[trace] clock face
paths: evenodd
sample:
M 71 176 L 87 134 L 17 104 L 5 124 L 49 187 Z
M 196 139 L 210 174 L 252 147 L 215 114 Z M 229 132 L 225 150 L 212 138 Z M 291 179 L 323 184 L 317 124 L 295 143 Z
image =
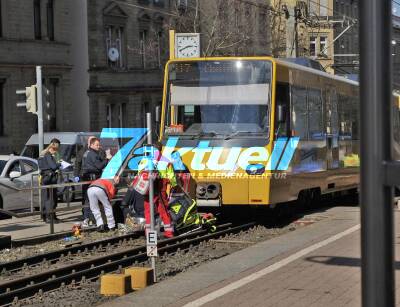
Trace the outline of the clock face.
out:
M 176 54 L 178 58 L 200 57 L 200 46 L 199 37 L 197 34 L 193 34 L 181 35 L 178 34 L 176 38 Z
M 114 48 L 110 48 L 108 52 L 108 56 L 110 61 L 114 62 L 118 60 L 119 56 L 119 52 L 118 49 Z

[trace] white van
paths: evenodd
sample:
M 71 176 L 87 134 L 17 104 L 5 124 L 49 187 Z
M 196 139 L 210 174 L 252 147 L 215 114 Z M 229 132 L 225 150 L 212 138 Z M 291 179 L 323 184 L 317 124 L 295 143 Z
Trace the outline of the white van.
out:
M 73 168 L 76 158 L 77 153 L 81 150 L 81 148 L 87 145 L 88 139 L 91 136 L 95 136 L 99 138 L 103 150 L 110 150 L 111 155 L 117 153 L 120 147 L 118 138 L 100 138 L 100 132 L 44 132 L 44 148 L 48 145 L 53 138 L 60 140 L 60 147 L 59 151 L 61 159 L 72 164 L 68 169 L 63 170 L 62 182 L 73 182 Z M 35 159 L 39 158 L 38 134 L 33 134 L 26 143 L 21 153 L 21 156 L 29 157 Z M 74 189 L 72 186 L 70 189 L 58 189 L 58 194 L 62 201 L 72 201 L 81 194 L 81 189 Z
M 61 157 L 63 160 L 73 164 L 75 161 L 77 152 L 83 147 L 86 146 L 89 136 L 95 136 L 99 138 L 101 145 L 104 150 L 110 149 L 110 152 L 113 156 L 119 149 L 119 142 L 117 138 L 100 138 L 100 132 L 45 132 L 44 135 L 44 148 L 48 145 L 53 138 L 57 138 L 60 142 L 60 148 L 59 152 Z M 38 140 L 38 134 L 33 134 L 28 140 L 25 145 L 20 155 L 36 159 L 39 157 Z

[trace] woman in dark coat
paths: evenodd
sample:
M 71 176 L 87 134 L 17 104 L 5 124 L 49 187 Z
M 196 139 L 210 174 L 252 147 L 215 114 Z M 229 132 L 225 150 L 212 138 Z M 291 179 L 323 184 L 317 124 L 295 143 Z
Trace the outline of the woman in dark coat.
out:
M 41 154 L 38 160 L 41 178 L 41 185 L 50 185 L 57 184 L 58 180 L 58 171 L 61 167 L 61 164 L 57 162 L 55 157 L 57 153 L 59 148 L 59 144 L 55 142 L 51 142 L 48 146 Z M 42 217 L 45 222 L 49 224 L 51 216 L 49 212 L 57 207 L 57 188 L 53 188 L 51 189 L 42 189 L 41 192 L 42 209 L 43 214 Z M 56 217 L 54 212 L 53 214 L 54 222 L 58 222 L 59 221 Z

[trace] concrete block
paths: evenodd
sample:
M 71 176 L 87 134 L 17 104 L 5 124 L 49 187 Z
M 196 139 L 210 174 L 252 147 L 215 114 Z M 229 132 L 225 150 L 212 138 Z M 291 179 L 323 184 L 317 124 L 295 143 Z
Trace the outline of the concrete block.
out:
M 143 267 L 133 267 L 125 269 L 125 274 L 130 276 L 131 278 L 131 286 L 133 290 L 136 290 L 144 288 L 148 286 L 149 285 L 153 284 L 154 281 L 153 276 L 153 271 L 151 268 Z
M 130 292 L 131 292 L 131 279 L 130 275 L 122 274 L 106 274 L 101 277 L 101 287 L 100 291 L 101 295 L 110 296 L 119 296 L 124 295 Z

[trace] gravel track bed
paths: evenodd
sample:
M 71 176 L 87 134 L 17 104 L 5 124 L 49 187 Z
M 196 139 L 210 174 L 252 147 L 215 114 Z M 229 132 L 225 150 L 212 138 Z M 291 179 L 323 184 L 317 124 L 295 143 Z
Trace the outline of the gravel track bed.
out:
M 191 248 L 190 251 L 186 250 L 182 250 L 164 257 L 157 258 L 157 277 L 159 282 L 186 271 L 205 263 L 225 256 L 259 242 L 267 240 L 305 226 L 300 223 L 293 222 L 281 227 L 268 227 L 259 225 L 253 227 L 247 231 L 243 231 L 237 234 L 232 234 L 216 239 L 209 240 Z M 112 300 L 112 297 L 104 297 L 100 295 L 100 285 L 99 281 L 86 281 L 77 285 L 70 285 L 52 292 L 37 295 L 34 298 L 23 300 L 14 304 L 16 306 L 77 306 L 81 307 L 86 306 L 94 306 Z M 146 262 L 145 266 L 150 265 Z
M 0 250 L 0 264 L 36 255 L 38 255 L 53 251 L 59 250 L 64 248 L 67 242 L 63 239 L 46 242 L 41 244 L 21 246 L 21 247 Z M 105 239 L 110 238 L 115 236 L 124 235 L 117 232 L 110 232 L 100 233 L 96 231 L 89 232 L 84 232 L 81 239 L 83 244 L 91 243 L 92 242 Z
M 101 249 L 92 250 L 69 256 L 66 256 L 57 260 L 54 262 L 49 262 L 41 263 L 37 265 L 26 267 L 21 270 L 17 272 L 0 272 L 0 285 L 5 282 L 6 282 L 20 278 L 29 276 L 43 272 L 53 269 L 59 268 L 77 263 L 102 256 L 112 254 L 136 247 L 144 246 L 145 242 L 144 238 L 135 239 L 127 240 L 121 244 L 106 246 Z

